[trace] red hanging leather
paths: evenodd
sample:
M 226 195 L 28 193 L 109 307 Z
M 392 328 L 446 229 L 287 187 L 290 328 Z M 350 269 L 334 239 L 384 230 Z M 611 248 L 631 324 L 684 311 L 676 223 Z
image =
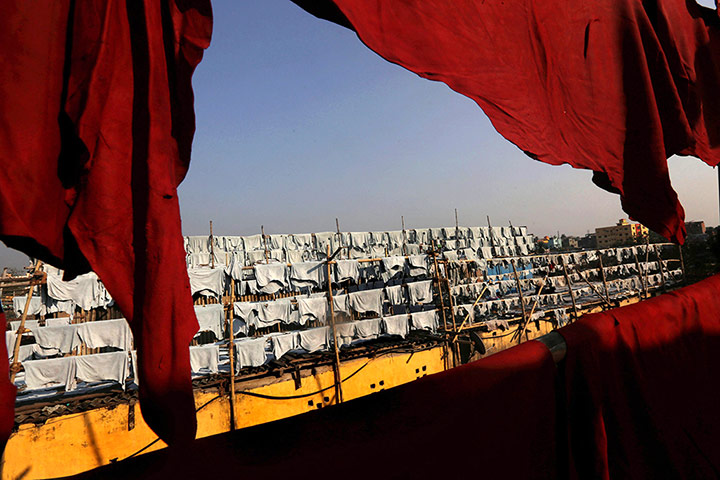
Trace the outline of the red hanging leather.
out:
M 191 76 L 210 40 L 212 18 L 209 0 L 60 0 L 33 2 L 10 0 L 0 5 L 0 47 L 3 59 L 3 74 L 0 78 L 0 158 L 3 174 L 0 178 L 0 238 L 10 246 L 64 269 L 69 276 L 91 270 L 96 271 L 132 327 L 143 380 L 140 390 L 142 412 L 149 426 L 168 443 L 193 439 L 196 431 L 188 346 L 197 328 L 185 264 L 176 187 L 187 172 L 194 126 Z
M 715 12 L 684 0 L 659 0 L 655 2 L 602 0 L 588 2 L 516 0 L 292 0 L 311 13 L 354 29 L 362 41 L 384 58 L 429 79 L 444 82 L 454 90 L 475 100 L 489 117 L 497 131 L 534 159 L 554 165 L 566 164 L 594 171 L 595 184 L 621 195 L 623 209 L 636 220 L 669 239 L 682 243 L 685 237 L 684 212 L 671 185 L 666 159 L 674 154 L 698 156 L 712 167 L 720 162 L 720 98 L 717 93 L 720 82 L 720 23 Z

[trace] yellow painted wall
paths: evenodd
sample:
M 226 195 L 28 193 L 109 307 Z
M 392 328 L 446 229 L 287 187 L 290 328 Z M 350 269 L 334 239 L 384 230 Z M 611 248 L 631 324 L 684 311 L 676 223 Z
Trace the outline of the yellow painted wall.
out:
M 443 371 L 442 346 L 429 350 L 408 354 L 385 356 L 372 361 L 349 380 L 345 380 L 366 363 L 368 359 L 361 359 L 342 363 L 341 370 L 343 400 L 346 401 L 409 382 L 428 374 Z M 236 410 L 236 427 L 242 428 L 302 413 L 335 403 L 335 388 L 329 388 L 322 393 L 305 398 L 279 401 L 241 395 L 237 395 Z M 334 384 L 333 370 L 328 370 L 316 375 L 303 378 L 301 388 L 297 390 L 293 381 L 269 385 L 252 390 L 253 392 L 276 396 L 291 396 L 314 392 Z M 255 421 L 262 414 L 262 421 Z
M 71 475 L 110 463 L 112 459 L 122 460 L 157 439 L 143 420 L 138 404 L 135 408 L 135 427 L 128 431 L 128 404 L 122 404 L 111 408 L 101 408 L 80 413 L 52 418 L 42 425 L 24 424 L 9 440 L 2 461 L 2 479 L 32 479 Z M 344 399 L 348 400 L 412 381 L 422 376 L 443 371 L 442 346 L 421 352 L 385 355 L 370 361 L 367 366 L 343 384 Z M 334 403 L 334 388 L 319 394 L 296 400 L 268 400 L 236 394 L 236 427 L 243 428 L 295 415 Z M 247 390 L 274 396 L 288 396 L 314 392 L 333 383 L 332 369 L 320 368 L 318 374 L 301 378 L 301 388 L 296 390 L 294 380 L 287 380 Z M 229 431 L 230 406 L 229 396 L 225 396 L 210 403 L 198 412 L 198 438 Z M 341 375 L 344 380 L 366 363 L 368 359 L 345 361 L 341 366 Z M 219 396 L 215 391 L 205 392 L 197 390 L 195 398 L 197 408 Z M 165 444 L 159 441 L 144 452 L 163 448 Z
M 486 347 L 486 356 L 509 348 L 518 344 L 517 338 L 513 339 L 513 334 L 515 330 L 511 329 L 508 333 L 501 330 L 480 334 Z M 536 322 L 529 322 L 523 335 L 523 341 L 533 339 L 549 333 L 554 329 L 553 325 L 549 322 L 545 321 Z M 599 305 L 579 310 L 579 317 L 589 314 L 599 312 L 603 310 L 603 305 Z M 639 302 L 639 297 L 632 297 L 620 301 L 620 307 Z M 567 308 L 568 314 L 572 316 L 572 308 Z
M 486 355 L 490 355 L 514 346 L 519 343 L 517 338 L 513 339 L 513 335 L 517 329 L 513 328 L 508 331 L 496 330 L 489 333 L 482 333 L 481 336 L 486 349 Z M 542 321 L 537 326 L 536 322 L 529 322 L 522 337 L 523 341 L 536 338 L 540 336 L 548 333 L 553 330 L 553 326 L 550 322 Z

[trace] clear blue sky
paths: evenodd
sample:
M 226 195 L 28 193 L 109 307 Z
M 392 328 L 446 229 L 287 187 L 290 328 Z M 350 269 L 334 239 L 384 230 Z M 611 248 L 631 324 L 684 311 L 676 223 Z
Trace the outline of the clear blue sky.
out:
M 536 235 L 563 233 L 579 235 L 624 218 L 618 197 L 598 189 L 590 182 L 591 172 L 551 166 L 531 160 L 497 133 L 476 104 L 439 83 L 428 81 L 389 63 L 365 47 L 351 31 L 308 15 L 288 0 L 239 1 L 214 0 L 215 24 L 212 43 L 195 75 L 197 127 L 189 175 L 179 189 L 184 234 L 206 234 L 209 220 L 213 220 L 215 234 L 254 234 L 264 225 L 267 233 L 308 232 L 334 230 L 337 216 L 343 231 L 399 229 L 402 214 L 408 228 L 454 225 L 454 208 L 458 208 L 461 225 L 484 225 L 488 214 L 494 225 L 525 225 Z M 673 183 L 686 210 L 687 220 L 702 219 L 710 226 L 718 223 L 717 177 L 712 169 L 693 158 L 670 159 Z M 16 264 L 19 257 L 0 250 L 0 264 Z

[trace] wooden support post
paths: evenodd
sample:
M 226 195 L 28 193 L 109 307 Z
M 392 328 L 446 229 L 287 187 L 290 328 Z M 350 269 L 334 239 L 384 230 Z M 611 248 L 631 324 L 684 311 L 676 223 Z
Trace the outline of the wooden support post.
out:
M 643 294 L 642 293 L 643 298 L 647 298 L 648 294 L 646 286 L 644 280 L 637 255 L 635 249 L 632 249 L 636 266 L 637 272 L 638 277 L 641 283 L 642 290 Z
M 678 245 L 679 253 L 679 257 L 681 265 L 681 269 L 683 278 L 683 285 L 687 285 L 686 271 L 684 261 L 682 250 L 682 245 Z M 720 168 L 718 170 L 720 173 Z
M 495 240 L 492 227 L 491 225 L 489 216 L 487 216 L 487 220 L 491 242 L 491 247 L 495 248 Z M 494 256 L 494 251 L 493 254 Z
M 2 275 L 0 278 L 5 278 L 7 277 L 8 269 L 6 266 L 4 269 L 3 267 Z M 0 286 L 0 303 L 1 305 L 3 290 L 2 286 Z M 0 304 L 0 308 L 1 310 L 1 306 Z
M 13 351 L 13 355 L 10 364 L 10 369 L 11 373 L 10 378 L 10 382 L 13 383 L 20 366 L 20 364 L 17 360 L 19 354 L 19 350 L 23 333 L 25 329 L 25 324 L 34 289 L 36 282 L 31 278 L 25 305 L 21 317 L 19 326 L 17 332 Z M 37 260 L 33 271 L 33 275 L 39 272 L 40 268 L 42 265 L 42 261 Z
M 536 295 L 536 298 L 534 302 L 527 320 L 528 321 L 523 323 L 522 328 L 518 328 L 518 343 L 522 343 L 522 336 L 524 333 L 527 326 L 530 322 L 537 306 L 542 291 L 547 281 L 549 274 L 548 272 L 544 278 L 541 286 Z
M 440 299 L 441 307 L 443 322 L 443 328 L 447 336 L 447 322 L 446 317 L 445 306 L 442 291 L 438 265 L 437 258 L 437 252 L 435 248 L 435 242 L 433 239 L 432 244 L 432 253 L 434 264 L 435 273 L 438 292 Z
M 602 295 L 592 283 L 584 276 L 583 272 L 579 270 L 576 268 L 575 270 L 578 275 L 583 280 L 587 283 L 596 295 L 609 306 L 612 306 L 609 299 Z
M 449 281 L 446 275 L 441 278 L 444 284 L 445 283 L 447 288 L 448 294 L 449 306 L 451 314 L 452 324 L 454 332 L 457 332 L 457 327 L 455 319 L 454 310 L 454 303 L 452 293 L 451 293 Z M 446 261 L 444 261 L 445 270 L 445 274 L 447 274 L 448 265 Z
M 213 227 L 213 223 L 211 219 L 209 223 L 210 230 L 210 234 L 209 238 L 210 242 L 211 264 L 211 269 L 215 268 L 214 247 Z
M 574 313 L 575 317 L 576 321 L 579 317 L 578 311 L 571 282 L 568 274 L 567 269 L 566 263 L 564 255 L 560 255 L 561 261 L 563 267 L 564 275 L 570 295 Z
M 605 292 L 607 299 L 610 301 L 609 289 L 608 286 L 602 258 L 602 253 L 598 250 L 596 250 L 598 256 L 600 269 Z
M 330 259 L 330 247 L 328 244 L 326 253 L 327 257 L 326 265 L 327 269 L 328 293 L 328 299 L 330 310 L 330 321 L 333 338 L 334 362 L 334 376 L 336 400 L 336 404 L 343 402 L 342 383 L 340 368 L 340 364 L 338 344 L 338 338 L 335 323 L 335 318 L 333 302 L 331 266 L 329 259 Z
M 508 221 L 510 228 L 511 235 L 513 236 L 513 242 L 516 242 L 514 238 L 514 235 L 512 222 L 513 221 L 509 220 Z M 515 250 L 515 253 L 519 252 L 518 251 L 517 247 Z M 516 246 L 517 246 L 517 243 L 512 243 Z
M 459 228 L 458 213 L 457 208 L 454 209 L 455 217 L 455 237 L 456 241 L 458 240 L 459 236 Z
M 663 261 L 660 254 L 659 249 L 657 245 L 655 245 L 654 248 L 655 253 L 659 264 L 661 275 L 661 281 L 663 289 L 665 289 L 666 285 L 665 272 Z
M 445 271 L 445 275 L 443 279 L 443 283 L 445 283 L 447 288 L 449 304 L 451 315 L 453 330 L 454 333 L 457 337 L 458 331 L 455 316 L 454 303 L 453 296 L 451 291 L 451 287 L 449 281 L 447 277 L 448 266 L 447 261 L 444 261 Z M 457 367 L 460 356 L 459 351 L 459 346 L 456 342 L 453 344 L 454 364 Z
M 644 270 L 644 284 L 646 287 L 646 293 L 649 298 L 649 285 L 648 276 L 649 268 L 648 264 L 649 258 L 649 248 L 650 250 L 649 241 L 649 235 L 647 235 L 646 238 L 646 251 L 645 262 L 643 266 Z
M 266 262 L 266 264 L 269 264 L 269 257 L 267 243 L 267 239 L 264 230 L 264 225 L 261 225 L 261 231 L 264 248 L 264 254 Z
M 342 236 L 341 232 L 339 228 L 339 221 L 337 217 L 336 218 L 336 228 L 337 242 L 341 251 L 338 254 L 338 259 L 342 258 L 341 253 L 342 255 L 342 248 L 346 248 L 343 244 Z M 348 245 L 346 251 L 346 258 L 350 260 L 350 245 Z
M 485 292 L 488 288 L 488 284 L 486 284 L 480 293 L 477 297 L 471 308 L 471 311 L 467 314 L 465 318 L 458 328 L 458 329 L 452 341 L 456 341 L 459 334 L 462 330 L 465 324 L 470 317 L 472 312 L 477 304 L 480 300 Z M 491 283 L 493 282 L 488 282 Z
M 456 358 L 454 346 L 449 342 L 448 329 L 448 324 L 446 314 L 446 309 L 442 289 L 442 280 L 440 274 L 439 264 L 437 258 L 438 253 L 436 247 L 436 243 L 434 239 L 431 242 L 431 246 L 435 270 L 435 277 L 437 284 L 437 288 L 440 299 L 443 322 L 444 337 L 445 341 L 443 345 L 444 349 L 444 358 L 447 362 L 446 365 L 446 369 L 456 367 L 455 360 Z M 450 314 L 455 324 L 453 307 L 450 307 Z M 452 363 L 449 362 L 451 350 L 452 352 Z M 450 297 L 452 295 L 448 292 Z
M 234 431 L 236 427 L 235 418 L 236 407 L 235 382 L 235 366 L 234 343 L 234 335 L 233 322 L 234 312 L 235 290 L 235 280 L 231 278 L 231 286 L 230 303 L 228 311 L 229 337 L 229 350 L 230 372 L 230 418 L 231 416 L 230 427 L 231 431 Z
M 405 226 L 404 220 L 404 216 L 401 216 L 402 231 L 403 237 L 403 242 L 402 249 L 403 255 L 407 255 L 407 248 L 406 246 L 407 242 Z
M 529 320 L 527 316 L 525 307 L 524 302 L 524 298 L 523 296 L 521 283 L 519 278 L 515 264 L 515 260 L 511 258 L 510 262 L 513 270 L 514 277 L 516 281 L 521 309 L 522 315 L 522 320 L 523 324 L 527 323 Z

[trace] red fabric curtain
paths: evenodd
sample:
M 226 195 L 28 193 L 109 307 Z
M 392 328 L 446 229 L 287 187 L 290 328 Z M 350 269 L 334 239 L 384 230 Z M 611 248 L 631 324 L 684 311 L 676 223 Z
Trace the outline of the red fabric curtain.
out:
M 716 276 L 684 289 L 630 306 L 590 316 L 560 330 L 568 345 L 564 370 L 570 468 L 573 477 L 579 479 L 606 478 L 716 478 L 720 473 L 720 421 L 718 372 L 720 368 L 720 276 Z
M 595 171 L 594 182 L 621 195 L 623 208 L 630 216 L 669 239 L 682 242 L 685 236 L 684 212 L 670 183 L 666 159 L 673 154 L 696 155 L 712 166 L 720 163 L 720 98 L 717 93 L 720 76 L 718 17 L 715 12 L 685 0 L 659 0 L 654 2 L 605 0 L 579 3 L 565 0 L 534 1 L 530 0 L 480 1 L 470 0 L 292 0 L 311 13 L 354 29 L 363 42 L 384 58 L 429 79 L 444 82 L 453 89 L 475 100 L 488 116 L 497 130 L 531 157 L 553 165 L 566 164 Z
M 143 380 L 140 393 L 143 414 L 150 427 L 168 442 L 195 438 L 195 416 L 189 365 L 189 343 L 197 329 L 185 264 L 176 188 L 187 170 L 194 127 L 193 100 L 190 78 L 210 40 L 212 20 L 209 0 L 59 0 L 35 2 L 7 0 L 0 7 L 0 49 L 3 53 L 3 74 L 0 78 L 0 149 L 3 174 L 0 178 L 0 238 L 7 244 L 64 269 L 69 277 L 93 269 L 105 284 L 133 330 Z

